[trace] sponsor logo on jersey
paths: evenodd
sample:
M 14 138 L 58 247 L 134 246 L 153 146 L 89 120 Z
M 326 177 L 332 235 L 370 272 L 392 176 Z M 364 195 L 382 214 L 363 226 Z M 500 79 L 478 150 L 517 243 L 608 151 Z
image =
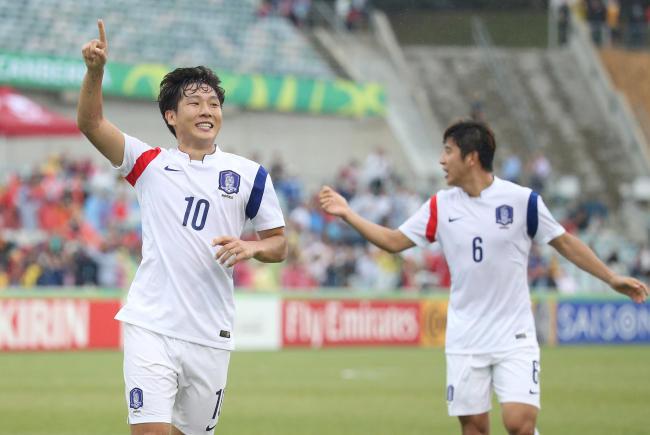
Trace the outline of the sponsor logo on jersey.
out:
M 458 220 L 462 218 L 462 216 L 454 218 L 449 217 L 449 219 L 448 217 L 449 222 L 453 222 Z
M 139 388 L 133 388 L 130 392 L 130 408 L 136 410 L 142 407 L 143 405 L 143 393 L 141 389 Z
M 221 330 L 220 333 L 220 337 L 226 338 L 230 338 L 231 334 L 229 331 Z
M 526 334 L 518 334 L 514 337 L 516 337 L 516 339 L 522 339 L 526 338 Z
M 453 385 L 449 385 L 447 388 L 447 394 L 446 398 L 447 402 L 452 402 L 453 400 L 454 393 L 454 389 Z
M 164 170 L 169 171 L 179 172 L 182 170 L 174 169 L 170 168 L 168 164 L 164 169 Z
M 225 171 L 221 171 L 219 175 L 219 189 L 223 191 L 227 194 L 233 194 L 239 192 L 241 176 L 235 172 L 230 170 Z
M 503 205 L 496 208 L 496 223 L 500 224 L 504 226 L 513 223 L 513 208 L 507 205 Z

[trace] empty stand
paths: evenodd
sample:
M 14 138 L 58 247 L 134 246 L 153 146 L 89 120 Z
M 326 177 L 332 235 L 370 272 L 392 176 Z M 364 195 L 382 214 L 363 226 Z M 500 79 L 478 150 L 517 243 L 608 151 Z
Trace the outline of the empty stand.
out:
M 617 146 L 617 140 L 611 129 L 610 124 L 601 111 L 571 52 L 567 51 L 497 49 L 497 56 L 506 71 L 509 83 L 527 111 L 541 148 L 552 163 L 555 175 L 577 175 L 580 179 L 583 196 L 604 198 L 611 204 L 618 204 L 619 197 L 618 186 L 625 182 L 631 182 L 634 177 L 628 155 Z M 487 119 L 496 134 L 499 147 L 511 149 L 525 160 L 530 154 L 520 130 L 510 115 L 479 49 L 453 47 L 441 48 L 413 46 L 405 48 L 406 56 L 417 79 L 425 86 L 432 109 L 442 125 L 470 113 L 470 96 L 478 90 L 485 98 Z M 497 163 L 504 153 L 497 152 Z
M 121 0 L 99 2 L 88 0 L 0 0 L 0 46 L 4 51 L 36 53 L 68 57 L 80 57 L 80 48 L 85 42 L 98 38 L 96 19 L 102 18 L 106 24 L 110 60 L 129 63 L 147 62 L 168 64 L 172 66 L 193 66 L 201 64 L 223 71 L 246 72 L 326 78 L 333 78 L 333 73 L 289 20 L 279 16 L 257 17 L 257 0 L 197 0 L 190 3 L 170 0 L 143 0 L 136 2 Z

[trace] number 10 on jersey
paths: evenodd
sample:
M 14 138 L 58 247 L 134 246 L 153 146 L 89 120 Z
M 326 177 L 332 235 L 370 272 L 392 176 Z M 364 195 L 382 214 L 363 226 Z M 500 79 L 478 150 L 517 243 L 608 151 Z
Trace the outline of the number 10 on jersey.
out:
M 196 203 L 194 210 L 194 214 L 191 222 L 191 226 L 194 230 L 199 231 L 203 229 L 206 221 L 209 208 L 209 202 L 204 199 L 199 199 Z M 188 220 L 194 203 L 195 197 L 186 197 L 185 200 L 187 202 L 187 206 L 183 221 L 182 226 L 187 226 Z M 200 223 L 199 225 L 198 221 L 202 210 L 202 214 Z

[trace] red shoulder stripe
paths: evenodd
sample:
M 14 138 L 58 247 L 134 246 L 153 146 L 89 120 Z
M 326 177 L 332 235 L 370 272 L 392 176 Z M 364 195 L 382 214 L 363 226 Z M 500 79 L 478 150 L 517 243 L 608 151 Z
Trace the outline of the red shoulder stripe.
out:
M 132 170 L 125 178 L 133 187 L 135 184 L 144 171 L 151 161 L 155 159 L 161 152 L 161 150 L 158 146 L 157 148 L 146 151 L 139 156 Z
M 437 229 L 438 220 L 437 219 L 437 196 L 432 196 L 430 203 L 430 218 L 426 230 L 426 236 L 428 240 L 432 243 L 435 241 L 435 237 Z

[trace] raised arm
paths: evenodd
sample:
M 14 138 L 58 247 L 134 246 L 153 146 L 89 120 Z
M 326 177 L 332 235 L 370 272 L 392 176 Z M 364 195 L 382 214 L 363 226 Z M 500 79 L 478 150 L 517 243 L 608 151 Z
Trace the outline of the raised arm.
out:
M 636 303 L 642 303 L 646 301 L 646 297 L 649 293 L 646 285 L 634 278 L 617 275 L 602 262 L 588 246 L 576 237 L 568 233 L 565 233 L 548 243 L 555 248 L 558 252 L 574 264 L 605 282 L 613 289 L 618 292 L 627 295 Z
M 328 186 L 324 186 L 320 194 L 320 201 L 322 209 L 327 213 L 335 216 L 339 216 L 361 234 L 366 240 L 382 249 L 392 253 L 400 252 L 416 245 L 400 231 L 391 229 L 378 225 L 363 218 L 351 210 L 347 202 L 343 197 Z
M 102 20 L 98 20 L 99 34 L 100 39 L 91 41 L 83 45 L 82 54 L 87 67 L 87 71 L 83 81 L 79 97 L 78 108 L 78 127 L 95 147 L 112 163 L 117 166 L 122 165 L 124 154 L 125 142 L 123 134 L 113 125 L 103 117 L 102 98 L 102 82 L 104 71 L 104 67 L 107 61 L 107 43 L 105 30 Z

